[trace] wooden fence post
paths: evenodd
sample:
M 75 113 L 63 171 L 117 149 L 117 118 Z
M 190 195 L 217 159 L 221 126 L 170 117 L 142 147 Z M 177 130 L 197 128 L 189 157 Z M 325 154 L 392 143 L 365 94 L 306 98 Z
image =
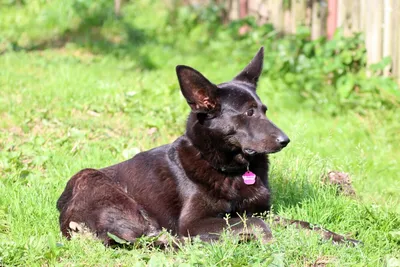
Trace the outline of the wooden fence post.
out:
M 383 57 L 390 56 L 392 51 L 392 23 L 393 5 L 392 7 L 393 1 L 391 0 L 384 0 L 383 25 Z M 384 71 L 384 75 L 386 76 L 390 74 L 390 66 L 387 66 Z
M 392 74 L 397 80 L 399 85 L 400 83 L 400 29 L 400 4 L 398 0 L 392 0 L 392 29 L 391 33 L 392 37 L 391 38 L 392 48 L 391 55 L 393 60 L 392 67 Z
M 312 9 L 311 30 L 311 38 L 314 40 L 322 36 L 326 36 L 327 22 L 327 14 L 328 16 L 327 4 L 326 0 L 314 0 L 312 3 Z
M 114 12 L 116 16 L 120 16 L 121 14 L 121 1 L 123 0 L 114 0 Z
M 365 32 L 366 38 L 367 60 L 368 64 L 378 63 L 382 58 L 382 41 L 383 31 L 382 27 L 383 23 L 383 1 L 367 0 L 366 11 L 367 16 L 368 14 L 368 19 L 366 23 L 366 27 Z
M 239 17 L 241 18 L 245 18 L 248 14 L 248 0 L 240 0 L 239 5 Z
M 337 11 L 337 27 L 341 27 L 343 28 L 343 32 L 345 36 L 351 36 L 354 32 L 358 32 L 359 30 L 359 26 L 360 4 L 360 0 L 338 0 Z
M 298 26 L 301 25 L 306 25 L 306 8 L 307 10 L 306 1 L 304 0 L 292 0 L 291 5 L 292 16 L 292 20 L 291 22 L 292 24 L 291 29 L 292 33 L 295 33 Z
M 328 9 L 327 28 L 327 35 L 328 39 L 331 39 L 333 36 L 337 26 L 337 0 L 328 0 Z
M 292 32 L 292 22 L 294 19 L 291 12 L 290 7 L 286 6 L 284 6 L 284 33 L 287 34 L 291 34 L 295 32 Z
M 279 32 L 284 32 L 284 27 L 285 29 L 284 22 L 284 10 L 283 1 L 281 0 L 274 0 L 268 2 L 272 4 L 269 4 L 268 10 L 270 10 L 270 18 L 269 22 L 273 24 L 274 24 L 275 29 Z
M 230 5 L 229 15 L 229 19 L 231 20 L 235 20 L 239 18 L 239 1 L 237 0 L 230 0 L 229 6 Z

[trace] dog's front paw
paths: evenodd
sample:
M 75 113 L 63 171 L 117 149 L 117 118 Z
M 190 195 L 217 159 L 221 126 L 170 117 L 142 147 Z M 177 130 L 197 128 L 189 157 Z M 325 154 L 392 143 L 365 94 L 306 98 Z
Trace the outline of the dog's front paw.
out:
M 257 240 L 264 244 L 268 244 L 272 242 L 273 242 L 273 237 L 271 232 L 268 227 L 267 230 L 256 226 L 253 226 L 251 230 L 248 229 L 243 231 L 244 232 L 239 233 L 239 238 L 240 242 L 247 242 L 253 240 Z
M 352 246 L 356 247 L 357 246 L 362 246 L 364 243 L 363 242 L 358 240 L 345 238 L 343 241 L 344 242 L 349 245 Z

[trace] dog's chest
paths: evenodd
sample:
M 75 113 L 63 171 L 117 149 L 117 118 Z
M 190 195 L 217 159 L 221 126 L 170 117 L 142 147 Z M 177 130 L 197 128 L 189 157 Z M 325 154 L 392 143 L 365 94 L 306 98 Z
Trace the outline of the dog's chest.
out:
M 225 177 L 222 179 L 218 179 L 214 184 L 214 186 L 210 193 L 212 194 L 216 201 L 220 201 L 221 205 L 221 212 L 231 213 L 248 211 L 253 212 L 260 207 L 265 207 L 266 210 L 269 204 L 270 193 L 268 189 L 264 184 L 259 177 L 256 178 L 256 182 L 254 184 L 250 185 L 245 184 L 241 176 L 235 176 L 233 177 Z

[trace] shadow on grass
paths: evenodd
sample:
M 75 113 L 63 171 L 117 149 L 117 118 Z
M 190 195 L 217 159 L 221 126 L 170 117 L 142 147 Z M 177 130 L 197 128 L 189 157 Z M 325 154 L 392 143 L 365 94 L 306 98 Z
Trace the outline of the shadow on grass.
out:
M 83 17 L 79 25 L 72 29 L 68 29 L 59 35 L 31 43 L 25 46 L 18 45 L 17 42 L 11 42 L 11 49 L 14 51 L 39 51 L 56 48 L 62 48 L 71 43 L 77 47 L 85 49 L 94 54 L 111 55 L 120 58 L 128 58 L 136 62 L 140 68 L 147 70 L 157 69 L 157 67 L 147 53 L 141 52 L 140 48 L 150 42 L 153 43 L 157 42 L 156 36 L 150 36 L 149 33 L 142 30 L 125 21 L 123 17 L 117 17 L 113 14 L 109 12 L 100 12 L 102 13 Z M 110 29 L 105 26 L 106 22 L 117 28 Z M 120 36 L 124 36 L 123 40 Z M 0 52 L 0 54 L 6 51 Z
M 272 193 L 272 200 L 273 210 L 276 212 L 282 209 L 286 209 L 291 207 L 300 206 L 303 201 L 316 197 L 319 194 L 321 194 L 321 190 L 318 189 L 316 185 L 310 182 L 306 181 L 302 179 L 301 180 L 295 179 L 289 180 L 286 178 L 279 177 L 276 173 L 271 180 L 270 185 Z

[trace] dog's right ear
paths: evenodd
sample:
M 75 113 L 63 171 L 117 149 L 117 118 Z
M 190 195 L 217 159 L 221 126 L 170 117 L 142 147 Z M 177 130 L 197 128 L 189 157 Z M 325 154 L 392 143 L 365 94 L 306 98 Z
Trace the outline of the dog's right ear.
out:
M 216 97 L 216 91 L 217 87 L 206 78 L 202 74 L 196 70 L 188 66 L 178 65 L 176 68 L 178 78 L 182 94 L 186 99 L 193 112 L 198 113 L 207 113 L 213 111 L 219 106 Z
M 234 79 L 240 81 L 247 82 L 255 86 L 256 88 L 258 80 L 262 72 L 263 67 L 264 51 L 264 47 L 261 47 L 250 63 L 242 70 L 242 72 L 237 75 Z

